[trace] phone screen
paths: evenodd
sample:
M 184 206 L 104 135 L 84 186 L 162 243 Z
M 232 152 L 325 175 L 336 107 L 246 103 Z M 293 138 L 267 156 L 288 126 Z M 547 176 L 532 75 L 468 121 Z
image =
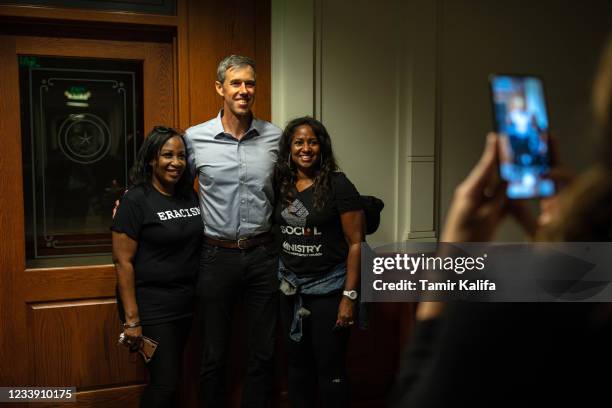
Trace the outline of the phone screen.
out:
M 500 136 L 500 176 L 508 183 L 507 190 L 508 197 L 514 199 L 521 199 L 550 196 L 554 194 L 555 188 L 553 181 L 546 176 L 550 168 L 550 159 L 548 133 L 549 125 L 542 80 L 533 76 L 503 75 L 491 75 L 490 80 L 495 128 Z

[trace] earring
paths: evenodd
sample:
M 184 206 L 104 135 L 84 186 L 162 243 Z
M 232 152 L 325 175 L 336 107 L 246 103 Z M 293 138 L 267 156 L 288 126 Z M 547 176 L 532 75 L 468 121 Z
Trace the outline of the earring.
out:
M 322 168 L 323 164 L 323 155 L 321 151 L 320 156 L 320 168 Z
M 291 152 L 289 152 L 288 157 L 287 164 L 290 169 L 291 169 Z

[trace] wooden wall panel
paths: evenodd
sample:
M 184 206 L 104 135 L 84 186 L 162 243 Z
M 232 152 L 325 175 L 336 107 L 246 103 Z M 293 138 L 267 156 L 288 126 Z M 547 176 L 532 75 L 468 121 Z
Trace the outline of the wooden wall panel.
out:
M 28 307 L 28 336 L 37 340 L 28 342 L 32 365 L 31 369 L 34 374 L 34 385 L 43 386 L 71 386 L 91 388 L 121 383 L 144 382 L 144 365 L 139 355 L 129 353 L 125 347 L 117 344 L 118 335 L 121 331 L 121 324 L 118 318 L 114 299 L 98 299 L 98 300 L 32 304 Z
M 258 74 L 257 81 L 257 97 L 254 107 L 254 111 L 257 116 L 270 122 L 271 118 L 271 0 L 255 0 L 255 19 L 256 23 L 255 32 L 255 45 L 254 57 L 256 61 Z M 282 128 L 285 125 L 281 123 L 276 125 Z
M 270 0 L 229 0 L 222 2 L 211 0 L 190 1 L 188 19 L 189 67 L 190 121 L 191 125 L 203 122 L 217 115 L 222 103 L 221 98 L 217 95 L 214 87 L 217 66 L 221 59 L 230 54 L 242 54 L 255 59 L 257 66 L 257 94 L 254 109 L 255 114 L 264 119 L 270 120 L 270 39 L 269 35 L 270 7 Z
M 178 126 L 174 109 L 175 99 L 175 85 L 173 80 L 169 81 L 169 78 L 175 79 L 174 70 L 172 44 L 148 44 L 144 51 L 143 60 L 155 61 L 155 63 L 145 63 L 144 68 L 144 84 L 157 84 L 157 86 L 151 87 L 144 86 L 144 130 L 147 134 L 154 125 Z
M 178 0 L 177 6 L 177 10 L 179 25 L 177 28 L 177 38 L 175 38 L 175 59 L 176 73 L 177 93 L 178 125 L 181 129 L 185 129 L 189 127 L 191 122 L 190 115 L 190 85 L 189 32 L 188 21 L 189 23 L 189 0 Z

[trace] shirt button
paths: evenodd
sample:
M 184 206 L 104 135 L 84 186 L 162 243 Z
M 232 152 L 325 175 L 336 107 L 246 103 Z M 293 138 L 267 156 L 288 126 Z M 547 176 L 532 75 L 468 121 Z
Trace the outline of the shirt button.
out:
M 242 218 L 243 223 L 245 220 L 246 222 L 246 218 Z
M 244 198 L 242 201 L 241 199 L 241 203 L 245 203 L 245 202 Z
M 244 181 L 240 181 L 240 184 L 243 185 L 244 185 Z

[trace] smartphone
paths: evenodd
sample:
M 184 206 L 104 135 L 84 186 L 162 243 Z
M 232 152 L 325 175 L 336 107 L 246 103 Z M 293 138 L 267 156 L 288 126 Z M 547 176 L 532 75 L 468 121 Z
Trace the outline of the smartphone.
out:
M 547 177 L 550 167 L 549 122 L 543 84 L 542 80 L 536 76 L 503 74 L 494 74 L 489 77 L 495 131 L 500 135 L 499 167 L 500 177 L 507 182 L 507 196 L 512 199 L 525 199 L 552 196 L 555 192 L 555 186 L 553 181 Z
M 144 359 L 145 363 L 148 363 L 151 359 L 158 345 L 158 342 L 147 337 L 143 335 L 141 346 L 138 351 L 142 355 Z

